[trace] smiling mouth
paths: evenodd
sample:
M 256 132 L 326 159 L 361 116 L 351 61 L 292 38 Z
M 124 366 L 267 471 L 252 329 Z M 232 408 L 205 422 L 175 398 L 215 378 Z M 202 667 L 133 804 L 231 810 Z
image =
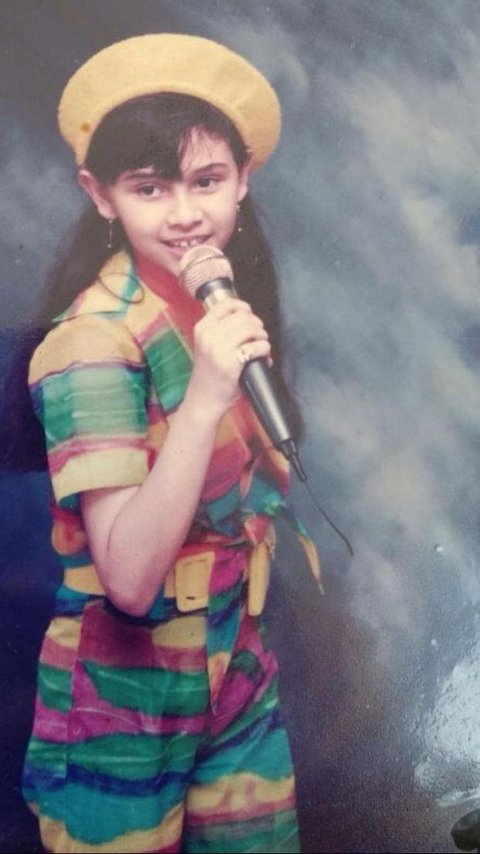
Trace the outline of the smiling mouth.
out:
M 165 240 L 162 242 L 170 248 L 180 250 L 185 250 L 201 244 L 205 243 L 208 238 L 204 236 L 199 237 L 195 237 L 172 240 Z

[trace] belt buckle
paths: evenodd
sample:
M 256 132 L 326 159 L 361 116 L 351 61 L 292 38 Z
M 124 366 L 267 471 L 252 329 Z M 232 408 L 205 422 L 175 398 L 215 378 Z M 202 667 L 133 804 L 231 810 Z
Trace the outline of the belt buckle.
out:
M 179 558 L 175 565 L 175 593 L 177 608 L 182 612 L 186 613 L 208 607 L 209 599 L 209 583 L 215 558 L 215 554 L 212 550 L 204 553 Z

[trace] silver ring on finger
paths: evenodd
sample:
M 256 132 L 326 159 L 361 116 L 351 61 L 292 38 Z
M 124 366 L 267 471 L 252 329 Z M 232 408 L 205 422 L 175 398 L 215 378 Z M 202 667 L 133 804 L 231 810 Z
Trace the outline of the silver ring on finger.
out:
M 250 360 L 250 356 L 246 345 L 241 345 L 238 349 L 237 354 L 237 358 L 238 362 L 242 365 L 246 364 Z

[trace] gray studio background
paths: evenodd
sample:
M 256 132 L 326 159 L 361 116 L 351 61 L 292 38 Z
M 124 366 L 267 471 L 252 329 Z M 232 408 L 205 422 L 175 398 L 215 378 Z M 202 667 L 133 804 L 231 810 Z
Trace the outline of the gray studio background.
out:
M 479 549 L 480 481 L 480 4 L 472 0 L 109 0 L 2 0 L 0 7 L 1 142 L 0 165 L 0 339 L 2 366 L 6 365 L 16 331 L 33 305 L 54 250 L 82 207 L 72 161 L 55 129 L 56 103 L 66 79 L 91 53 L 118 39 L 150 31 L 182 31 L 216 38 L 246 55 L 269 76 L 284 106 L 284 133 L 276 156 L 253 180 L 252 191 L 264 213 L 265 226 L 275 250 L 290 343 L 291 379 L 303 407 L 307 430 L 301 454 L 312 492 L 353 542 L 354 558 L 324 521 L 302 485 L 294 483 L 294 503 L 321 550 L 326 596 L 318 596 L 299 550 L 282 527 L 280 557 L 267 612 L 282 666 L 282 692 L 297 766 L 302 839 L 306 852 L 454 852 L 450 829 L 459 816 L 480 806 L 480 616 Z M 18 778 L 30 723 L 35 661 L 58 573 L 49 550 L 48 489 L 43 475 L 17 477 L 5 474 L 0 477 L 0 618 L 2 713 L 1 719 L 0 842 L 3 851 L 40 851 L 35 828 L 20 800 Z

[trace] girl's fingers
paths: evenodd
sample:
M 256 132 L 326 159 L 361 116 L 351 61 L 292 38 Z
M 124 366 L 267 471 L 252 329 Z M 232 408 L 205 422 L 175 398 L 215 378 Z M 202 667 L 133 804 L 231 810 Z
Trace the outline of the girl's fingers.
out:
M 269 357 L 270 351 L 270 345 L 268 340 L 259 340 L 255 341 L 249 341 L 238 346 L 236 350 L 236 357 L 238 362 L 243 365 L 256 358 Z
M 250 340 L 267 340 L 268 336 L 262 321 L 252 313 L 251 309 L 246 304 L 236 300 L 224 301 L 235 304 L 228 310 L 223 308 L 217 311 L 221 306 L 216 306 L 212 311 L 207 313 L 195 327 L 195 336 L 196 346 L 203 347 L 209 347 L 217 340 L 225 346 L 235 347 Z
M 237 328 L 240 324 L 253 324 L 263 327 L 262 321 L 254 315 L 249 305 L 241 301 L 232 299 L 228 299 L 222 303 L 215 306 L 208 312 L 203 319 L 204 325 L 208 327 L 222 326 L 225 330 Z
M 208 316 L 220 320 L 229 315 L 242 311 L 249 314 L 253 314 L 251 307 L 248 303 L 237 298 L 226 298 L 213 306 L 208 311 Z

